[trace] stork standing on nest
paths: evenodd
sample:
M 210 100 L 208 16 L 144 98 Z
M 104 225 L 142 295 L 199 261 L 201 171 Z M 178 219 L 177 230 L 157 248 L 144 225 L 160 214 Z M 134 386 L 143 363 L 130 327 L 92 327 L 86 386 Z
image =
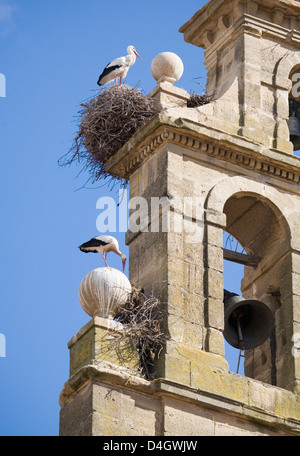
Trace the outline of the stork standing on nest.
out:
M 117 239 L 111 236 L 105 235 L 101 235 L 93 238 L 79 246 L 79 249 L 84 252 L 102 253 L 102 256 L 107 267 L 109 267 L 106 259 L 107 253 L 111 251 L 116 253 L 121 257 L 123 265 L 123 272 L 124 272 L 126 260 L 126 256 L 119 250 L 119 245 Z
M 115 84 L 117 84 L 117 79 L 120 78 L 120 84 L 127 74 L 130 66 L 134 64 L 136 60 L 136 56 L 141 59 L 140 55 L 137 52 L 134 46 L 130 45 L 127 49 L 128 55 L 115 59 L 107 65 L 104 69 L 102 73 L 99 77 L 97 84 L 100 86 L 106 84 L 111 81 L 115 79 Z

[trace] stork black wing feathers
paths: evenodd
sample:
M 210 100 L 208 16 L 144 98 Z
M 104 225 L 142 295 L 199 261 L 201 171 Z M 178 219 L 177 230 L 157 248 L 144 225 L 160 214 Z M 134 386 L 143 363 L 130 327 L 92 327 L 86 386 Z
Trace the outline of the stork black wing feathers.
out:
M 107 245 L 107 242 L 94 238 L 93 238 L 79 246 L 80 251 L 89 252 L 87 251 L 92 252 L 98 253 L 97 250 L 85 250 L 85 248 L 97 247 Z
M 91 250 L 93 249 L 85 250 L 84 247 L 81 246 L 79 247 L 81 251 L 87 253 L 92 253 L 90 252 L 95 253 L 100 253 L 96 250 Z
M 105 68 L 100 76 L 99 76 L 97 84 L 100 85 L 102 85 L 100 81 L 101 81 L 101 79 L 109 74 L 116 69 L 121 67 L 121 65 L 116 65 L 108 66 L 111 64 L 109 63 Z

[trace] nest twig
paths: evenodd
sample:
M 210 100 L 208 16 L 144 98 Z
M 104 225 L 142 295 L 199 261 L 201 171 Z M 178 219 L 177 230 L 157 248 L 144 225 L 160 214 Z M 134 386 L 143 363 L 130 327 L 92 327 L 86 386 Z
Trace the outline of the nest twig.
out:
M 160 301 L 153 296 L 147 297 L 141 289 L 133 286 L 132 291 L 125 305 L 120 312 L 118 320 L 124 327 L 122 331 L 115 334 L 115 340 L 114 347 L 118 346 L 122 341 L 126 340 L 134 349 L 138 351 L 139 357 L 139 366 L 141 375 L 150 380 L 154 377 L 153 367 L 155 358 L 158 358 L 161 351 L 166 340 L 166 337 L 161 328 L 163 314 L 160 308 Z
M 119 85 L 117 86 L 112 86 L 107 89 L 101 89 L 98 95 L 86 102 L 81 104 L 81 108 L 79 112 L 80 121 L 79 130 L 72 147 L 68 153 L 59 160 L 59 164 L 63 165 L 69 165 L 76 161 L 84 164 L 84 170 L 88 171 L 93 182 L 97 181 L 101 178 L 109 178 L 120 180 L 125 183 L 123 179 L 110 176 L 106 170 L 106 165 L 109 158 L 115 154 L 133 135 L 140 128 L 152 117 L 157 113 L 159 109 L 155 101 L 151 98 L 143 95 L 142 91 L 127 86 Z
M 213 101 L 213 96 L 207 95 L 208 94 L 203 94 L 201 95 L 194 92 L 193 91 L 190 95 L 190 98 L 187 103 L 187 107 L 192 108 L 205 105 Z

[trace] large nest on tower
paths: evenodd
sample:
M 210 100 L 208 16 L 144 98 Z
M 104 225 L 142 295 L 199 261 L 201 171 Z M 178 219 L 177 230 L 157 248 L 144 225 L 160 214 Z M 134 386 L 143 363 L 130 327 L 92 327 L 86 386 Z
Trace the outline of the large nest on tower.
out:
M 162 329 L 163 315 L 161 308 L 161 303 L 159 299 L 153 296 L 146 296 L 141 288 L 132 285 L 132 291 L 127 300 L 125 306 L 121 309 L 117 320 L 123 325 L 123 330 L 115 332 L 112 348 L 118 351 L 118 347 L 122 347 L 122 342 L 126 341 L 134 350 L 138 352 L 139 362 L 139 368 L 141 375 L 150 380 L 155 377 L 154 366 L 154 361 L 158 358 L 161 351 L 167 338 Z M 121 348 L 118 356 L 122 357 Z
M 143 95 L 142 91 L 128 86 L 120 85 L 112 86 L 107 89 L 101 89 L 98 95 L 94 96 L 86 102 L 80 104 L 79 116 L 80 120 L 78 133 L 75 138 L 74 143 L 70 151 L 58 161 L 62 165 L 67 165 L 77 162 L 83 165 L 83 170 L 87 170 L 93 183 L 101 178 L 109 178 L 113 180 L 121 180 L 121 183 L 125 183 L 122 179 L 110 176 L 106 170 L 106 166 L 107 162 L 134 134 L 140 128 L 160 110 L 157 104 L 152 98 Z

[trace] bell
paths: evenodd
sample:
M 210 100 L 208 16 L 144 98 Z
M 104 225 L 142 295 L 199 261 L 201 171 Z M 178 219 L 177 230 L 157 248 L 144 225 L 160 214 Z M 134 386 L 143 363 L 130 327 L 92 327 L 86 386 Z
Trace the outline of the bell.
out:
M 274 326 L 274 319 L 271 311 L 267 305 L 257 300 L 247 300 L 242 297 L 224 290 L 224 301 L 225 323 L 224 336 L 227 342 L 234 347 L 243 350 L 253 349 L 261 344 L 270 336 Z
M 288 124 L 289 129 L 290 133 L 290 140 L 293 144 L 294 146 L 294 150 L 299 150 L 300 148 L 300 119 L 299 117 L 291 116 L 293 117 L 289 117 Z

